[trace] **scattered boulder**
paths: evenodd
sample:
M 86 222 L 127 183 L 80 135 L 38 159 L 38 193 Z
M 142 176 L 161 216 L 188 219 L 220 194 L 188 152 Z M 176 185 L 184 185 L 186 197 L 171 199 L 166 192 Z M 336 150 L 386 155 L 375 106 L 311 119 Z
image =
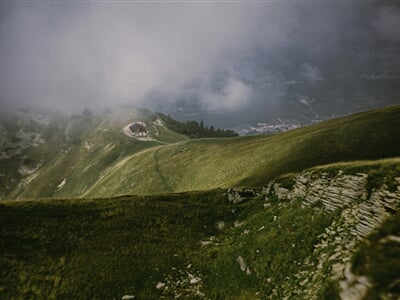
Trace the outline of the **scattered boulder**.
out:
M 241 271 L 246 272 L 247 275 L 251 275 L 251 271 L 249 267 L 247 265 L 243 257 L 242 256 L 238 256 L 236 260 L 238 263 L 240 267 Z
M 163 289 L 166 285 L 166 284 L 162 282 L 158 282 L 156 285 L 156 289 Z
M 234 204 L 242 202 L 242 201 L 256 197 L 260 195 L 259 191 L 255 190 L 256 189 L 244 188 L 229 188 L 227 192 L 229 201 L 234 203 Z

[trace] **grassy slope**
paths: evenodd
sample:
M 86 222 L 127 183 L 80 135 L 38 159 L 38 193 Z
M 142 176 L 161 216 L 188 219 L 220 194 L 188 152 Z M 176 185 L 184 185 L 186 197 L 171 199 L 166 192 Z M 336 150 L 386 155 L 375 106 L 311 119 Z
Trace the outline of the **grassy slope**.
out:
M 158 141 L 141 141 L 127 137 L 122 131 L 123 127 L 133 120 L 141 120 L 140 116 L 132 116 L 120 111 L 109 116 L 101 118 L 97 118 L 93 120 L 93 124 L 86 129 L 75 142 L 71 143 L 60 152 L 39 171 L 39 175 L 17 196 L 21 198 L 54 197 L 74 197 L 84 192 L 92 185 L 99 180 L 100 176 L 105 174 L 110 166 L 126 157 L 149 148 L 172 142 L 184 141 L 187 138 L 162 127 L 158 127 L 153 124 L 148 128 L 152 135 L 156 137 Z M 61 188 L 57 187 L 61 184 L 65 178 L 65 186 Z M 150 124 L 149 120 L 145 120 Z
M 157 299 L 163 294 L 168 300 L 178 293 L 186 293 L 190 285 L 177 285 L 173 290 L 161 292 L 155 288 L 157 283 L 179 280 L 188 273 L 202 276 L 203 286 L 200 290 L 215 299 L 246 299 L 258 292 L 268 296 L 273 285 L 284 281 L 286 276 L 298 269 L 293 260 L 301 260 L 310 255 L 317 237 L 332 220 L 322 213 L 315 214 L 312 209 L 303 209 L 296 203 L 283 210 L 278 207 L 267 211 L 262 209 L 262 200 L 235 206 L 235 213 L 232 213 L 232 205 L 227 203 L 220 191 L 163 197 L 157 196 L 144 198 L 128 197 L 101 200 L 13 202 L 0 204 L 1 227 L 0 284 L 0 295 L 3 299 L 16 298 L 77 299 L 102 299 L 119 298 L 125 294 L 134 295 L 140 299 Z M 236 260 L 239 255 L 243 255 L 252 266 L 253 275 L 256 271 L 261 277 L 249 276 L 241 271 Z M 199 242 L 216 235 L 212 245 L 202 249 Z M 274 282 L 266 286 L 260 284 L 260 277 L 265 282 L 266 276 L 274 276 Z M 233 228 L 233 222 L 237 218 L 247 224 L 242 228 Z M 219 233 L 215 226 L 219 220 L 224 220 L 226 228 Z M 303 250 L 293 249 L 291 242 L 302 240 Z M 262 225 L 269 229 L 262 232 L 257 231 Z M 274 221 L 274 215 L 278 216 L 280 226 Z M 244 228 L 251 232 L 247 235 L 243 235 Z M 258 261 L 258 268 L 254 268 L 254 261 Z M 190 298 L 197 298 L 192 295 L 186 295 Z
M 228 229 L 218 240 L 218 244 L 199 255 L 207 261 L 211 261 L 206 272 L 207 295 L 214 299 L 280 299 L 284 298 L 282 286 L 292 286 L 301 284 L 296 276 L 300 272 L 309 272 L 309 266 L 303 264 L 304 260 L 311 264 L 317 264 L 318 258 L 313 252 L 315 244 L 318 244 L 321 233 L 334 222 L 340 223 L 340 211 L 329 215 L 317 208 L 303 207 L 300 199 L 287 202 L 280 202 L 270 197 L 271 208 L 263 209 L 264 199 L 255 200 L 244 205 L 244 209 L 239 217 L 242 226 Z M 399 283 L 399 242 L 381 243 L 381 239 L 390 235 L 399 236 L 400 232 L 400 217 L 396 215 L 389 219 L 359 247 L 353 259 L 353 270 L 357 275 L 369 277 L 374 287 L 369 290 L 368 299 L 378 299 L 382 293 L 392 292 L 396 295 L 400 294 Z M 326 165 L 310 169 L 322 173 L 331 173 L 336 174 L 339 170 L 347 174 L 356 174 L 360 172 L 368 174 L 367 188 L 374 189 L 386 184 L 389 189 L 396 188 L 398 183 L 394 186 L 395 178 L 400 176 L 400 159 L 396 158 L 363 162 L 359 161 Z M 319 299 L 337 299 L 337 290 L 331 291 L 328 280 L 314 287 Z M 251 277 L 237 270 L 237 263 L 236 259 L 239 255 L 245 258 L 246 263 L 252 272 Z M 327 273 L 335 261 L 331 261 L 325 266 Z M 292 294 L 293 299 L 297 299 L 298 295 Z M 275 297 L 270 295 L 276 290 Z
M 38 165 L 42 165 L 56 157 L 61 150 L 66 147 L 67 142 L 65 139 L 63 129 L 67 126 L 67 122 L 63 116 L 57 114 L 49 117 L 49 126 L 44 126 L 36 123 L 31 120 L 26 121 L 22 121 L 16 116 L 0 116 L 0 124 L 6 131 L 8 138 L 15 143 L 20 140 L 16 138 L 16 134 L 19 129 L 26 131 L 33 131 L 40 134 L 43 139 L 48 143 L 41 143 L 33 147 L 27 147 L 19 154 L 7 159 L 0 160 L 0 168 L 2 175 L 0 178 L 0 197 L 7 195 L 12 198 L 16 196 L 23 188 L 21 181 L 24 179 L 18 170 L 22 166 L 35 169 Z
M 335 162 L 362 159 L 373 159 L 400 156 L 400 106 L 391 107 L 357 114 L 270 136 L 242 137 L 238 138 L 193 140 L 164 146 L 142 153 L 138 153 L 108 169 L 106 174 L 88 190 L 85 196 L 94 197 L 128 194 L 151 194 L 170 191 L 178 191 L 201 190 L 238 185 L 249 186 L 263 185 L 270 179 L 280 174 L 299 171 L 313 166 Z
M 270 296 L 274 288 L 279 287 L 274 299 L 282 299 L 280 287 L 299 281 L 293 274 L 309 270 L 299 262 L 317 263 L 318 258 L 313 255 L 314 245 L 318 243 L 320 235 L 340 214 L 328 214 L 319 209 L 302 207 L 298 201 L 279 202 L 271 198 L 272 206 L 265 210 L 263 197 L 235 205 L 228 203 L 223 190 L 205 192 L 139 197 L 126 197 L 91 200 L 57 200 L 9 201 L 0 203 L 0 298 L 92 299 L 97 298 L 104 299 L 119 298 L 125 294 L 134 295 L 139 299 L 158 299 L 164 295 L 168 300 L 179 294 L 190 299 L 197 298 L 187 291 L 195 287 L 187 281 L 189 274 L 202 277 L 199 291 L 212 299 L 264 299 Z M 357 273 L 372 276 L 380 290 L 385 290 L 397 275 L 398 264 L 397 243 L 380 244 L 376 242 L 383 236 L 390 234 L 399 235 L 399 224 L 397 216 L 396 220 L 384 225 L 378 235 L 370 238 L 373 244 L 367 243 L 361 247 L 353 267 Z M 346 173 L 363 172 L 379 174 L 379 177 L 399 177 L 399 159 L 369 162 L 364 166 L 360 162 L 326 166 L 317 170 L 329 172 L 344 169 Z M 243 257 L 252 274 L 241 271 L 237 259 L 239 255 Z M 157 282 L 165 282 L 169 290 L 156 290 Z M 314 288 L 320 291 L 320 295 L 327 295 L 323 285 Z M 218 231 L 216 225 L 223 220 L 226 227 Z M 208 246 L 200 246 L 200 240 L 211 240 Z M 385 268 L 374 268 L 383 261 Z M 235 221 L 240 222 L 241 226 L 233 226 Z
M 0 298 L 5 299 L 15 298 L 74 299 L 106 299 L 119 298 L 125 294 L 134 294 L 140 299 L 149 299 L 158 298 L 159 293 L 154 287 L 164 273 L 169 272 L 172 267 L 181 268 L 190 263 L 192 251 L 200 246 L 198 241 L 216 233 L 215 223 L 222 219 L 228 222 L 233 218 L 230 205 L 222 200 L 222 192 L 216 192 L 150 197 L 127 197 L 98 200 L 89 200 L 13 201 L 0 204 L 1 239 L 0 254 Z

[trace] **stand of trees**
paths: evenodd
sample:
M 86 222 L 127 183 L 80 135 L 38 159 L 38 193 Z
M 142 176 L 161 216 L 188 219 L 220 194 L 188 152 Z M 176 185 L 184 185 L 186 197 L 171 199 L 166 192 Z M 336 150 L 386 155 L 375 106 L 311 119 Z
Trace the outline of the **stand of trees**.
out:
M 232 130 L 215 129 L 213 125 L 209 127 L 204 125 L 203 120 L 199 123 L 196 121 L 186 121 L 185 123 L 177 121 L 166 115 L 158 112 L 158 115 L 164 123 L 169 129 L 174 131 L 188 136 L 192 138 L 220 137 L 235 137 L 239 134 Z

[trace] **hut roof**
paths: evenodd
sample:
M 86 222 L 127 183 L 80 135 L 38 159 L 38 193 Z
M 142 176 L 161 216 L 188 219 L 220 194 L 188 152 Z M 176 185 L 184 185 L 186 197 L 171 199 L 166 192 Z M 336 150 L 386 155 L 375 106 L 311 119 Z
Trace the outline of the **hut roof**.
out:
M 139 131 L 144 132 L 146 131 L 143 125 L 142 125 L 138 123 L 135 123 L 133 124 L 128 128 L 132 131 L 130 132 L 135 132 L 139 130 Z

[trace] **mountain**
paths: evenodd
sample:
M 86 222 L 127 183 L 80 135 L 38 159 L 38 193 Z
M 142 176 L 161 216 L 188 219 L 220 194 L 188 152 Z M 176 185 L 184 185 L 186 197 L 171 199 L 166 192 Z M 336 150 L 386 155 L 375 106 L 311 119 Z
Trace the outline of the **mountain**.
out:
M 52 113 L 19 112 L 2 118 L 1 135 L 2 143 L 0 167 L 3 198 L 9 199 L 0 201 L 0 298 L 94 299 L 398 299 L 400 295 L 399 277 L 400 229 L 400 106 L 391 106 L 335 119 L 272 135 L 244 137 L 191 139 L 168 129 L 158 115 L 146 110 L 128 110 L 111 112 L 97 116 L 87 113 L 70 117 Z M 136 137 L 126 129 L 137 123 L 145 134 Z
M 0 146 L 0 169 L 2 173 L 0 179 L 1 192 L 0 197 L 14 198 L 19 197 L 49 197 L 57 195 L 79 195 L 99 179 L 99 175 L 111 165 L 125 157 L 148 148 L 186 140 L 187 137 L 172 131 L 161 125 L 156 115 L 147 110 L 119 110 L 98 116 L 88 115 L 79 115 L 67 116 L 52 112 L 42 112 L 38 113 L 27 110 L 5 115 L 0 120 L 0 138 L 2 142 Z M 124 132 L 124 127 L 135 121 L 146 121 L 148 133 L 155 139 L 140 140 L 129 137 Z M 65 178 L 66 182 L 62 183 Z
M 243 186 L 256 186 L 265 182 L 280 174 L 299 171 L 309 167 L 334 162 L 361 159 L 373 159 L 399 156 L 398 139 L 400 135 L 400 105 L 394 107 L 362 113 L 270 136 L 243 137 L 228 139 L 217 139 L 189 140 L 182 143 L 154 148 L 142 153 L 133 155 L 121 164 L 116 165 L 96 184 L 89 189 L 85 196 L 98 197 L 105 195 L 141 194 L 201 190 L 220 187 Z
M 397 54 L 400 50 L 400 45 L 398 41 L 390 43 L 374 41 L 355 36 L 342 44 L 344 50 L 337 52 L 332 50 L 338 47 L 336 43 L 331 44 L 332 40 L 325 44 L 314 45 L 319 50 L 310 55 L 310 46 L 305 44 L 303 49 L 299 48 L 289 50 L 284 47 L 273 53 L 260 52 L 255 58 L 247 62 L 247 69 L 251 75 L 245 72 L 240 72 L 241 80 L 252 88 L 253 94 L 247 106 L 231 111 L 215 110 L 202 106 L 200 101 L 192 99 L 183 99 L 174 106 L 162 106 L 162 110 L 179 120 L 196 119 L 222 127 L 230 127 L 243 134 L 255 132 L 253 128 L 270 133 L 280 128 L 273 125 L 283 125 L 282 129 L 291 126 L 305 125 L 310 123 L 391 105 L 399 104 L 400 94 L 400 61 Z M 223 90 L 224 86 L 219 86 L 217 81 L 218 90 Z M 370 51 L 379 47 L 380 51 Z M 230 79 L 228 73 L 225 81 Z
M 125 196 L 116 198 L 60 200 L 5 201 L 0 202 L 0 294 L 3 299 L 23 298 L 74 299 L 112 298 L 122 299 L 338 299 L 397 299 L 400 295 L 398 276 L 400 271 L 399 256 L 400 219 L 398 214 L 400 203 L 400 168 L 399 159 L 343 163 L 323 166 L 284 176 L 265 183 L 263 190 L 235 189 L 148 196 Z
M 236 186 L 257 186 L 278 175 L 285 173 L 300 171 L 306 168 L 328 163 L 361 159 L 375 159 L 399 156 L 400 118 L 400 106 L 392 106 L 327 121 L 274 135 L 211 139 L 189 139 L 168 129 L 157 116 L 151 113 L 116 112 L 105 116 L 93 117 L 78 116 L 67 121 L 58 121 L 58 131 L 52 136 L 43 138 L 43 142 L 25 149 L 18 155 L 0 161 L 2 170 L 12 169 L 11 175 L 1 177 L 5 186 L 3 198 L 72 197 L 106 197 L 130 194 L 153 194 L 169 192 L 178 192 Z M 147 140 L 139 140 L 125 135 L 122 128 L 138 119 L 149 123 L 149 135 L 155 138 Z M 42 149 L 53 149 L 45 156 Z M 27 127 L 22 127 L 19 132 L 28 132 Z M 40 157 L 35 157 L 32 153 L 40 153 Z

